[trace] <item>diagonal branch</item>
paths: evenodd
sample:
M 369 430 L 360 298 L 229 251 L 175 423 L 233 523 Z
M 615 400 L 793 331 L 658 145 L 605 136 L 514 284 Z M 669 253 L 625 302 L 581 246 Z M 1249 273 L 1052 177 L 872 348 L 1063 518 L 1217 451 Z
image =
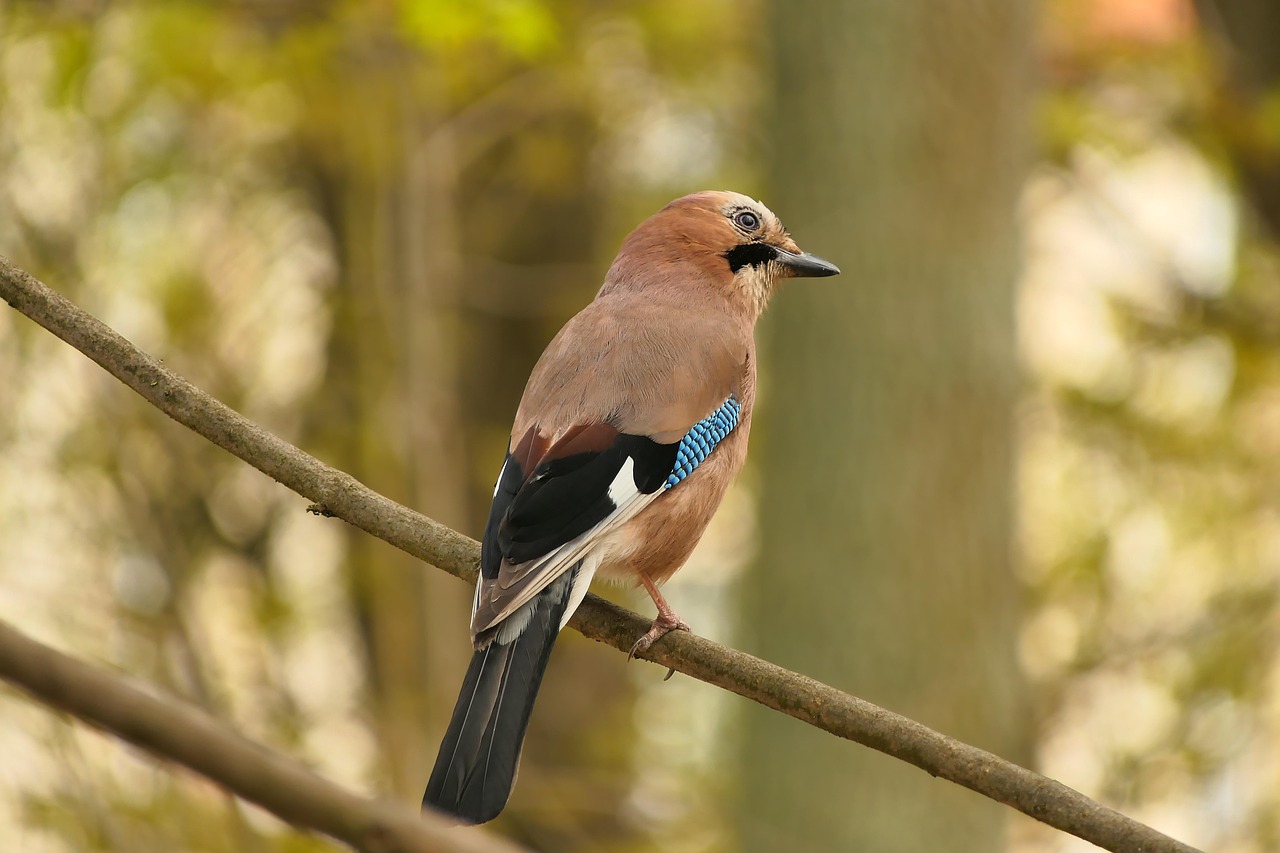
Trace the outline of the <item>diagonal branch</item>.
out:
M 1010 806 L 1039 821 L 1113 851 L 1162 851 L 1194 853 L 1194 849 L 1095 801 L 1062 784 L 810 678 L 692 634 L 673 632 L 640 656 L 735 693 L 838 736 L 863 744 Z M 0 256 L 0 298 L 85 354 L 166 414 L 314 502 L 313 511 L 337 517 L 465 580 L 474 580 L 478 560 L 477 542 L 394 502 L 264 430 L 200 390 L 100 322 Z M 586 636 L 627 652 L 649 620 L 590 594 L 569 624 Z
M 311 828 L 370 853 L 517 853 L 519 847 L 491 833 L 456 826 L 453 821 L 427 812 L 422 815 L 399 803 L 362 798 L 316 775 L 298 761 L 250 741 L 195 706 L 136 687 L 123 678 L 72 658 L 25 636 L 0 621 L 0 676 L 47 704 L 69 712 L 100 729 L 108 731 L 160 757 L 183 764 L 293 824 Z

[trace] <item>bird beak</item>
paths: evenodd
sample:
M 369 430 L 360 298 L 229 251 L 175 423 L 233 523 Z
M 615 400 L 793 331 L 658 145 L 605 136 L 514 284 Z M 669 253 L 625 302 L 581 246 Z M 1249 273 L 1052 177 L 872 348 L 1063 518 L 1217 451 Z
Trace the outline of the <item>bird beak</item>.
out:
M 815 255 L 805 252 L 792 252 L 774 245 L 776 253 L 776 261 L 789 269 L 793 277 L 826 277 L 836 275 L 840 273 L 839 267 Z

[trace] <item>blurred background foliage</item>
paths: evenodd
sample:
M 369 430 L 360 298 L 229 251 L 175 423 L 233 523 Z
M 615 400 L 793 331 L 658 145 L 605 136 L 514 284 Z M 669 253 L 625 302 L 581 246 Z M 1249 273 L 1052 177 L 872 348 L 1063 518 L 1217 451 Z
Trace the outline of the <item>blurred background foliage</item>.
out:
M 764 324 L 758 454 L 671 596 L 694 628 L 998 750 L 1206 850 L 1280 849 L 1280 51 L 1280 13 L 1270 0 L 994 0 L 877 4 L 544 0 L 7 2 L 0 2 L 0 250 L 222 400 L 391 497 L 476 536 L 523 381 L 548 338 L 592 294 L 623 233 L 671 197 L 705 187 L 730 187 L 764 197 L 808 248 L 841 264 L 846 276 L 783 294 Z M 366 536 L 304 513 L 305 502 L 164 419 L 49 334 L 0 311 L 0 613 L 26 632 L 184 696 L 345 784 L 417 803 L 467 657 L 468 589 Z M 1059 850 L 1088 847 L 847 743 L 810 737 L 706 686 L 633 664 L 568 632 L 546 679 L 514 799 L 496 828 L 540 850 L 941 849 Z M 160 765 L 6 691 L 0 697 L 0 845 L 23 850 L 329 850 L 184 772 Z

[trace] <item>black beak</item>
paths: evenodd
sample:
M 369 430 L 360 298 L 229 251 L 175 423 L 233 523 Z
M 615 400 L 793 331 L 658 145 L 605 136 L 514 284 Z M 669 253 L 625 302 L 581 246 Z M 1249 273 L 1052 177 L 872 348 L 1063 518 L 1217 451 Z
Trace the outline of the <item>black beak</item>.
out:
M 776 256 L 776 261 L 791 270 L 793 277 L 826 277 L 836 275 L 840 273 L 839 267 L 821 258 L 807 252 L 793 253 L 775 246 Z

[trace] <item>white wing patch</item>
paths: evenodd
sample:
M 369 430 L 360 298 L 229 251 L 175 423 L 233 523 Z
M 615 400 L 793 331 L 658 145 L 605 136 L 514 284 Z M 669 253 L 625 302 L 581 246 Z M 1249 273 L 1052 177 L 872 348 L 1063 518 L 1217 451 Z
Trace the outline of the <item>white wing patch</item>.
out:
M 597 551 L 585 557 L 574 581 L 567 604 L 559 625 L 559 629 L 563 629 L 573 614 L 581 604 L 587 594 L 592 579 L 602 560 L 602 555 Z
M 510 462 L 510 456 L 508 456 L 502 467 L 496 480 L 491 498 L 496 498 L 504 474 L 507 466 Z
M 480 606 L 483 581 L 483 573 L 477 579 L 473 597 L 471 616 L 473 620 Z
M 634 458 L 627 456 L 618 473 L 609 486 L 608 493 L 610 500 L 615 506 L 620 508 L 628 501 L 638 494 L 635 484 L 634 475 Z

